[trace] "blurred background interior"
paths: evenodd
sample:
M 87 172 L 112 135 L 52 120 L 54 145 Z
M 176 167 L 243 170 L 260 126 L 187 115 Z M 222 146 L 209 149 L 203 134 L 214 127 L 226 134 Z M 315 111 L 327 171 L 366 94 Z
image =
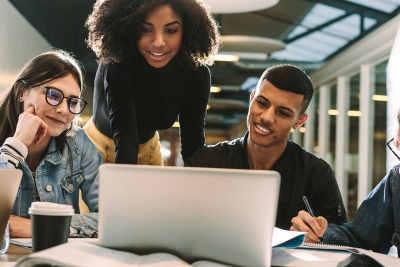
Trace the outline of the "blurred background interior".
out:
M 386 149 L 386 142 L 395 134 L 396 112 L 399 107 L 399 94 L 395 89 L 396 75 L 390 76 L 390 66 L 395 74 L 393 59 L 397 30 L 399 23 L 400 0 L 204 0 L 210 7 L 215 19 L 219 22 L 223 45 L 214 65 L 210 67 L 212 82 L 211 94 L 206 119 L 206 143 L 211 144 L 241 136 L 247 131 L 246 120 L 250 93 L 255 87 L 259 77 L 265 69 L 276 64 L 287 63 L 293 64 L 305 70 L 313 80 L 316 89 L 313 100 L 308 110 L 309 119 L 305 125 L 291 134 L 290 138 L 311 152 L 320 156 L 330 164 L 334 170 L 351 220 L 357 207 L 369 192 L 397 161 Z M 84 98 L 90 103 L 81 116 L 84 123 L 91 117 L 93 84 L 97 66 L 95 55 L 86 45 L 87 31 L 83 24 L 92 10 L 95 0 L 0 0 L 0 91 L 10 84 L 17 71 L 28 59 L 53 47 L 60 48 L 73 53 L 86 69 Z M 173 127 L 160 133 L 165 165 L 182 166 L 179 143 L 179 123 Z

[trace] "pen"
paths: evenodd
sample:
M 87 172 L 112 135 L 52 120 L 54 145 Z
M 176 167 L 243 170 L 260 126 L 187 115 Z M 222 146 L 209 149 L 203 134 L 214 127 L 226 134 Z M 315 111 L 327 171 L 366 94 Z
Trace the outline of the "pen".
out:
M 308 212 L 311 216 L 315 218 L 314 213 L 313 215 L 313 211 L 307 197 L 305 196 L 302 197 Z
M 315 216 L 312 209 L 310 202 L 309 202 L 307 197 L 305 196 L 302 197 L 302 198 L 305 205 L 309 214 L 314 218 L 315 218 Z M 319 237 L 321 243 L 323 242 L 323 238 L 321 237 Z

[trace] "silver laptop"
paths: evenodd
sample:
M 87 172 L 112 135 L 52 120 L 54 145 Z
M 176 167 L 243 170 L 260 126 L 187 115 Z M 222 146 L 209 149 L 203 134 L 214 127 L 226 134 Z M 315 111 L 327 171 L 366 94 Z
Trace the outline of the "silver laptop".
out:
M 240 266 L 270 266 L 272 250 L 271 246 L 272 234 L 275 224 L 280 182 L 280 173 L 271 171 L 195 168 L 105 164 L 99 168 L 99 244 L 106 247 L 131 251 L 140 254 L 163 252 L 171 253 L 189 262 L 200 260 L 210 260 Z
M 3 239 L 3 238 L 9 217 L 11 213 L 16 197 L 21 180 L 22 176 L 22 171 L 17 169 L 13 170 L 4 169 L 0 169 L 0 243 Z

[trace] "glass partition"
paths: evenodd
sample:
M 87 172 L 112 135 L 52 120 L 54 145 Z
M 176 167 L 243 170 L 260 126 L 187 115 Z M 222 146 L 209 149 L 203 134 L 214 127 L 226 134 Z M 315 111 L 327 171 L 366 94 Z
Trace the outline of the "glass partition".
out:
M 358 73 L 350 78 L 349 88 L 350 92 L 350 102 L 348 114 L 349 118 L 349 132 L 348 147 L 348 151 L 346 155 L 346 160 L 347 166 L 346 166 L 348 181 L 348 220 L 353 220 L 357 208 L 358 176 L 358 162 L 359 140 L 359 130 L 360 122 L 359 124 L 360 110 L 360 74 Z
M 316 155 L 318 155 L 319 149 L 318 144 L 319 132 L 318 134 L 319 124 L 319 117 L 320 111 L 319 106 L 320 108 L 319 101 L 320 94 L 319 90 L 317 91 L 315 91 L 314 95 L 313 95 L 315 107 L 314 116 L 315 117 L 314 121 L 314 125 L 313 144 L 313 150 L 311 151 L 310 152 Z
M 387 112 L 387 101 L 386 78 L 386 68 L 388 64 L 387 60 L 375 66 L 375 93 L 373 98 L 374 100 L 375 111 L 374 120 L 373 155 L 373 177 L 372 175 L 373 183 L 372 188 L 376 186 L 386 174 L 386 136 L 387 120 L 386 116 Z
M 330 107 L 328 111 L 328 113 L 330 117 L 329 138 L 327 158 L 325 159 L 331 166 L 333 170 L 335 170 L 336 144 L 336 125 L 337 107 L 336 103 L 337 99 L 337 84 L 335 84 L 330 87 Z

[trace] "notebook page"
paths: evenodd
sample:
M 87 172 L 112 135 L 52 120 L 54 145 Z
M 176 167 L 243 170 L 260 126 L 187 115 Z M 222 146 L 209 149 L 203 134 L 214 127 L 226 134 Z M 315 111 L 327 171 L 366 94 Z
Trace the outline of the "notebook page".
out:
M 337 251 L 335 252 L 319 250 L 303 249 L 293 249 L 277 248 L 273 248 L 272 258 L 271 265 L 276 266 L 287 266 L 310 267 L 330 267 L 345 266 L 357 259 L 356 255 L 346 251 Z
M 21 267 L 25 267 L 44 264 L 59 266 L 71 266 L 90 267 L 94 266 L 99 267 L 106 267 L 111 266 L 128 267 L 142 260 L 140 256 L 132 253 L 116 251 L 98 246 L 93 244 L 81 242 L 70 242 L 72 243 L 67 243 L 44 250 L 25 256 L 18 261 L 16 266 Z
M 357 254 L 359 253 L 359 249 L 357 248 L 347 246 L 339 245 L 335 245 L 320 243 L 309 243 L 305 242 L 300 246 L 298 247 L 303 248 L 320 249 L 325 250 L 335 250 L 348 251 Z
M 274 227 L 273 232 L 272 242 L 271 246 L 273 247 L 277 247 L 292 248 L 299 246 L 304 242 L 306 236 L 306 232 L 300 232 L 284 230 L 276 227 Z
M 394 257 L 364 249 L 345 246 L 316 243 L 304 243 L 303 245 L 298 248 L 300 248 L 322 250 L 348 251 L 351 252 L 355 254 L 364 255 L 374 260 L 381 265 L 387 267 L 385 266 L 393 267 L 400 266 L 400 259 Z
M 132 253 L 115 250 L 99 246 L 95 244 L 80 242 L 70 242 L 57 246 L 28 255 L 18 261 L 16 267 L 28 267 L 36 265 L 66 266 L 75 267 L 107 267 L 111 266 L 126 267 L 136 267 L 140 266 L 153 267 L 188 267 L 190 265 L 172 254 L 162 253 L 156 253 L 142 256 Z
M 14 237 L 10 239 L 10 243 L 15 245 L 24 247 L 28 248 L 32 248 L 32 238 L 18 238 Z M 98 244 L 98 238 L 68 238 L 68 242 L 85 242 L 94 244 Z

